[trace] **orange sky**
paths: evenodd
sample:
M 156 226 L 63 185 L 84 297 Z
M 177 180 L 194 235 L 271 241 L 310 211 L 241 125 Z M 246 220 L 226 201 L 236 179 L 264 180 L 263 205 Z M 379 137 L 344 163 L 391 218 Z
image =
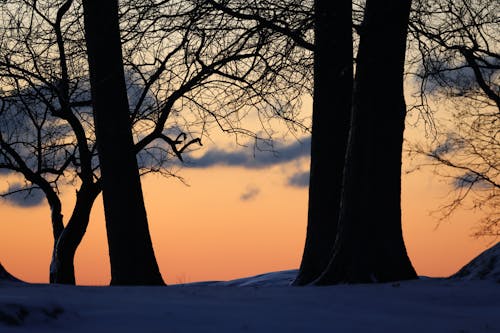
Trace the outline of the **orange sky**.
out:
M 213 167 L 206 169 L 184 169 L 179 172 L 191 186 L 186 186 L 177 180 L 150 176 L 143 179 L 143 186 L 152 236 L 158 262 L 166 283 L 175 283 L 208 280 L 224 280 L 272 271 L 297 268 L 300 263 L 305 235 L 307 204 L 307 189 L 287 186 L 286 179 L 296 171 L 307 167 L 308 161 L 304 159 L 263 169 L 245 169 L 241 167 Z M 429 216 L 430 211 L 436 209 L 443 201 L 448 187 L 428 171 L 403 176 L 403 227 L 408 253 L 419 275 L 445 276 L 453 273 L 490 245 L 489 240 L 470 238 L 471 230 L 478 217 L 464 210 L 438 227 L 436 219 Z M 19 208 L 0 202 L 0 261 L 11 273 L 29 282 L 47 282 L 52 240 L 48 207 L 44 205 L 33 208 Z M 75 264 L 77 283 L 84 285 L 101 285 L 109 283 L 109 265 L 101 200 L 100 196 L 93 210 L 89 229 L 77 253 Z M 74 190 L 69 188 L 65 190 L 65 216 L 69 217 Z M 241 195 L 250 191 L 256 195 L 252 198 L 243 202 Z
M 173 178 L 167 179 L 152 175 L 142 178 L 143 189 L 155 253 L 163 276 L 167 283 L 175 283 L 211 280 L 225 280 L 273 271 L 297 268 L 300 264 L 305 237 L 307 218 L 307 188 L 287 186 L 287 179 L 296 173 L 308 170 L 309 160 L 303 158 L 261 169 L 217 166 L 199 169 L 183 168 L 178 174 L 187 180 L 188 186 Z M 452 274 L 492 244 L 493 239 L 470 237 L 480 216 L 464 209 L 438 225 L 438 219 L 429 214 L 445 203 L 450 187 L 428 169 L 402 175 L 402 195 L 403 230 L 408 253 L 418 274 L 430 276 L 446 276 Z M 0 199 L 0 262 L 13 274 L 28 282 L 47 282 L 52 243 L 49 207 L 45 204 L 32 208 L 22 208 L 11 205 Z M 101 197 L 99 197 L 93 209 L 87 233 L 77 252 L 75 262 L 77 285 L 104 285 L 109 283 L 110 273 Z M 199 155 L 216 148 L 240 147 L 234 144 L 234 137 L 213 136 L 204 140 L 204 145 L 195 155 Z M 63 188 L 63 211 L 65 218 L 69 218 L 74 200 L 74 188 Z M 422 128 L 408 126 L 404 136 L 411 139 L 422 137 Z M 310 114 L 311 100 L 307 97 L 304 102 L 304 112 Z M 403 159 L 403 170 L 409 170 L 411 161 Z M 9 186 L 3 179 L 0 183 L 0 192 Z M 241 200 L 242 194 L 253 194 L 249 200 Z M 294 142 L 288 133 L 288 144 Z M 286 127 L 282 134 L 286 136 Z

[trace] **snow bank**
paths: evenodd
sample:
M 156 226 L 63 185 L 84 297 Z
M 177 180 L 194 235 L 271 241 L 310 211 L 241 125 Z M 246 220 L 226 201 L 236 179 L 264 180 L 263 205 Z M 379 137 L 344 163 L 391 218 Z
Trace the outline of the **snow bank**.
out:
M 272 281 L 283 283 L 294 272 L 286 271 L 261 275 L 247 279 L 240 279 L 239 286 L 207 285 L 174 285 L 167 287 L 80 287 L 56 285 L 39 285 L 12 283 L 0 284 L 0 311 L 6 319 L 0 322 L 0 332 L 5 333 L 107 333 L 111 332 L 130 333 L 144 332 L 220 333 L 253 332 L 258 333 L 318 333 L 387 332 L 421 333 L 500 332 L 500 289 L 497 284 L 490 281 L 474 281 L 439 279 L 416 280 L 390 284 L 339 285 L 326 287 L 258 286 Z
M 1 263 L 0 264 L 0 283 L 3 281 L 12 281 L 21 282 L 21 281 L 13 276 L 5 269 Z
M 499 242 L 479 255 L 449 278 L 455 279 L 474 280 L 489 280 L 500 284 L 500 242 Z
M 299 270 L 287 270 L 285 271 L 281 271 L 261 274 L 259 275 L 226 281 L 218 281 L 206 282 L 190 283 L 185 285 L 202 286 L 202 285 L 206 286 L 249 287 L 275 287 L 290 286 L 292 282 L 295 278 Z

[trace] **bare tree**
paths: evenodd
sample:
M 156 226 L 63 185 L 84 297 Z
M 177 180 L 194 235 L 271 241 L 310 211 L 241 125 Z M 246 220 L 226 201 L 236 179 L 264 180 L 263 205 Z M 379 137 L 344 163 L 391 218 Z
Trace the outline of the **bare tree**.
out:
M 72 20 L 62 20 L 70 8 L 71 1 L 58 6 L 45 6 L 34 3 L 30 5 L 25 3 L 3 2 L 2 7 L 0 77 L 2 89 L 0 119 L 0 167 L 23 175 L 27 186 L 9 191 L 4 196 L 19 192 L 42 190 L 51 209 L 51 219 L 54 238 L 54 247 L 50 271 L 50 281 L 58 283 L 74 283 L 73 257 L 87 227 L 91 207 L 100 190 L 99 180 L 95 178 L 94 143 L 92 135 L 88 135 L 86 123 L 88 111 L 81 107 L 89 103 L 85 95 L 85 72 L 79 69 L 81 57 L 80 47 L 81 35 Z M 78 186 L 76 203 L 68 223 L 64 227 L 61 201 L 59 197 L 59 186 L 66 182 L 74 183 Z M 63 34 L 74 38 L 63 41 Z M 69 71 L 73 74 L 70 80 Z
M 379 2 L 368 0 L 365 9 L 363 22 L 360 28 L 359 49 L 357 53 L 356 70 L 353 96 L 352 117 L 345 166 L 337 236 L 330 263 L 316 283 L 321 285 L 339 283 L 364 283 L 400 280 L 416 278 L 416 274 L 407 255 L 402 235 L 400 199 L 401 187 L 401 158 L 406 109 L 403 91 L 403 80 L 408 22 L 411 0 Z M 380 77 L 384 77 L 384 85 L 380 84 Z
M 314 1 L 315 34 L 314 97 L 308 227 L 306 243 L 300 271 L 294 284 L 303 285 L 314 281 L 319 284 L 328 284 L 341 282 L 368 282 L 415 278 L 416 274 L 407 256 L 402 236 L 400 202 L 401 152 L 406 109 L 403 94 L 403 72 L 410 1 L 376 4 L 371 1 L 369 7 L 363 8 L 363 4 L 357 4 L 354 11 L 351 3 L 320 1 Z M 295 36 L 294 41 L 303 48 L 310 48 L 308 44 L 303 43 L 297 31 L 268 18 L 265 14 L 265 5 L 260 11 L 256 9 L 266 1 L 256 1 L 247 6 L 237 1 L 209 1 L 216 7 L 231 15 L 253 21 L 265 23 L 267 27 L 288 36 Z M 353 43 L 351 30 L 353 26 L 361 35 L 356 65 L 356 76 L 353 82 L 352 65 L 352 55 L 357 46 L 357 40 Z M 387 78 L 390 94 L 378 81 L 381 76 Z M 386 201 L 376 192 L 385 187 L 389 193 Z M 363 24 L 359 24 L 360 13 L 364 14 Z M 369 177 L 373 171 L 382 177 Z M 351 115 L 351 97 L 353 102 Z
M 345 157 L 350 124 L 353 78 L 352 1 L 330 1 L 316 0 L 314 4 L 315 17 L 314 82 L 312 130 L 307 235 L 299 273 L 293 284 L 300 285 L 308 284 L 318 278 L 328 265 L 337 234 L 337 222 L 339 213 Z
M 446 121 L 435 120 L 433 143 L 427 144 L 413 144 L 412 151 L 427 157 L 427 164 L 434 167 L 435 172 L 449 179 L 453 189 L 451 201 L 440 209 L 443 217 L 448 217 L 459 207 L 471 208 L 486 214 L 477 228 L 476 235 L 499 235 L 500 217 L 498 208 L 500 204 L 500 93 L 499 17 L 500 4 L 495 1 L 462 0 L 458 1 L 445 1 L 424 0 L 415 2 L 411 23 L 412 44 L 414 49 L 413 72 L 420 87 L 417 108 L 435 119 L 442 113 L 446 112 Z M 438 111 L 435 105 L 441 106 Z
M 93 111 L 97 146 L 101 173 L 106 226 L 111 269 L 111 285 L 159 285 L 164 284 L 155 257 L 149 231 L 132 133 L 132 123 L 129 116 L 129 107 L 122 55 L 118 10 L 118 1 L 109 1 L 83 0 L 85 36 L 89 64 Z
M 182 155 L 190 146 L 201 142 L 199 138 L 210 133 L 214 125 L 223 131 L 267 141 L 273 136 L 267 120 L 298 119 L 299 98 L 309 87 L 309 72 L 294 72 L 298 65 L 308 68 L 311 54 L 295 47 L 289 38 L 269 31 L 264 33 L 260 26 L 246 25 L 241 21 L 189 1 L 172 2 L 128 1 L 120 5 L 121 34 L 132 131 L 141 174 L 156 172 L 171 177 L 172 159 L 183 159 Z M 23 175 L 26 183 L 22 189 L 13 188 L 8 194 L 43 190 L 52 211 L 55 249 L 54 257 L 70 247 L 72 254 L 64 254 L 64 263 L 56 265 L 53 258 L 51 282 L 74 283 L 74 272 L 72 258 L 88 223 L 88 214 L 78 214 L 82 219 L 71 219 L 67 225 L 79 230 L 78 237 L 72 232 L 61 233 L 64 229 L 59 188 L 67 184 L 77 186 L 77 204 L 90 208 L 101 187 L 99 162 L 97 158 L 86 54 L 82 24 L 82 8 L 77 3 L 65 2 L 60 6 L 43 2 L 2 2 L 0 78 L 2 85 L 1 101 L 2 145 L 0 152 L 0 167 Z M 264 131 L 257 135 L 254 128 L 245 128 L 244 118 L 253 115 L 261 118 Z M 72 245 L 55 251 L 61 234 L 67 235 Z M 85 180 L 92 185 L 94 198 L 90 200 L 83 185 Z M 300 126 L 301 121 L 292 122 L 292 126 Z M 74 215 L 83 210 L 75 206 Z M 62 269 L 68 274 L 58 273 Z

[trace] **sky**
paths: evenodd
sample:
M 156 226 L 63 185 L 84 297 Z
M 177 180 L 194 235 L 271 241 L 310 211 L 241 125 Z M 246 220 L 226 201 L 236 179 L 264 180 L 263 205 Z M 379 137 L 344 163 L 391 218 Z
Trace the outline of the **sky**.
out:
M 310 137 L 304 136 L 301 140 L 289 139 L 276 146 L 276 153 L 255 151 L 252 147 L 231 146 L 227 138 L 217 139 L 216 135 L 190 158 L 189 166 L 181 168 L 178 173 L 185 181 L 153 175 L 143 177 L 142 184 L 155 253 L 164 279 L 168 284 L 216 280 L 227 280 L 267 272 L 299 268 L 305 239 L 307 218 L 309 149 Z M 492 239 L 470 237 L 480 216 L 470 211 L 460 211 L 449 220 L 440 222 L 432 213 L 446 202 L 451 187 L 429 170 L 424 169 L 407 174 L 403 172 L 402 189 L 402 211 L 403 231 L 409 256 L 419 275 L 430 276 L 447 276 L 454 273 L 479 253 L 492 244 Z M 0 200 L 0 262 L 14 275 L 28 282 L 47 282 L 52 242 L 49 208 L 44 200 L 36 197 L 17 205 Z M 105 285 L 109 283 L 110 273 L 101 196 L 93 209 L 87 233 L 77 252 L 75 260 L 77 285 Z M 68 219 L 74 200 L 74 187 L 63 188 L 63 215 Z M 2 181 L 3 188 L 16 186 L 16 180 L 8 177 L 8 182 Z M 405 158 L 402 170 L 412 170 L 413 162 Z

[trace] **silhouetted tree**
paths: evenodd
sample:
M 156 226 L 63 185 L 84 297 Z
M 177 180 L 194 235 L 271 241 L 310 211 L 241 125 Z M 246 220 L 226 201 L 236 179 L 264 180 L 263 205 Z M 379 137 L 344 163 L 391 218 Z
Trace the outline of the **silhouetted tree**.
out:
M 141 175 L 153 172 L 172 177 L 172 158 L 182 160 L 182 155 L 191 144 L 201 143 L 196 135 L 206 135 L 215 125 L 225 132 L 253 137 L 257 142 L 270 140 L 245 127 L 242 122 L 247 115 L 257 115 L 263 119 L 296 119 L 297 99 L 309 86 L 308 71 L 303 75 L 294 72 L 297 67 L 308 68 L 309 53 L 296 48 L 290 37 L 263 30 L 259 26 L 244 26 L 241 21 L 218 11 L 209 10 L 194 1 L 178 3 L 128 1 L 120 4 L 121 35 L 130 105 L 129 111 Z M 62 7 L 46 2 L 24 2 L 8 1 L 2 4 L 0 77 L 2 88 L 0 95 L 0 122 L 1 128 L 0 169 L 24 175 L 24 186 L 10 188 L 4 195 L 30 194 L 42 189 L 51 207 L 54 238 L 54 254 L 51 266 L 51 282 L 75 283 L 72 259 L 58 260 L 55 255 L 72 258 L 88 223 L 88 214 L 80 214 L 93 204 L 85 193 L 89 188 L 96 197 L 101 190 L 99 162 L 96 155 L 95 134 L 90 97 L 85 42 L 81 25 L 82 9 L 79 3 L 64 2 Z M 65 226 L 80 232 L 62 232 L 64 228 L 59 188 L 67 184 L 76 186 L 78 198 L 70 222 Z M 85 180 L 91 180 L 94 186 L 84 187 Z M 72 240 L 59 242 L 61 234 Z
M 118 13 L 118 1 L 83 0 L 83 5 L 85 28 L 85 37 L 89 62 L 91 91 L 98 153 L 100 164 L 103 196 L 111 269 L 111 285 L 153 285 L 164 284 L 155 257 L 149 232 L 133 138 L 123 64 Z
M 303 285 L 316 280 L 318 284 L 414 278 L 416 275 L 407 256 L 401 233 L 400 187 L 401 167 L 401 152 L 406 109 L 403 96 L 403 74 L 410 1 L 394 4 L 385 2 L 363 10 L 363 5 L 357 4 L 354 12 L 350 2 L 332 2 L 314 1 L 314 92 L 308 225 L 305 249 L 299 274 L 294 284 Z M 256 22 L 285 35 L 293 36 L 297 46 L 311 49 L 295 30 L 264 15 L 267 1 L 259 1 L 248 6 L 237 1 L 221 2 L 210 0 L 211 4 L 231 15 Z M 339 262 L 340 256 L 332 257 L 334 245 L 342 250 L 356 248 L 356 253 L 346 254 L 342 260 L 351 255 L 350 266 L 359 270 L 351 275 L 342 272 L 334 272 L 335 278 L 331 278 L 332 268 Z M 353 25 L 361 35 L 362 50 L 358 51 L 353 95 L 353 82 L 352 55 L 355 48 L 351 30 Z M 372 235 L 378 235 L 379 242 L 387 245 L 370 248 L 374 243 L 361 243 Z M 359 260 L 354 254 L 366 252 L 379 260 Z M 389 194 L 384 201 L 379 192 L 388 188 Z M 382 175 L 385 183 L 378 177 L 368 178 L 371 172 Z M 362 26 L 357 23 L 361 12 L 365 12 Z M 390 81 L 388 86 L 379 82 L 382 77 Z M 345 156 L 349 136 L 350 154 Z M 369 223 L 371 217 L 376 217 L 377 223 Z M 374 273 L 367 278 L 361 276 L 367 272 Z M 346 212 L 360 215 L 345 217 Z M 372 209 L 378 205 L 388 210 Z M 350 122 L 351 111 L 355 118 Z M 372 202 L 364 202 L 370 196 Z
M 397 1 L 379 1 L 367 0 L 363 22 L 359 28 L 360 36 L 353 95 L 352 117 L 346 158 L 337 237 L 330 263 L 315 284 L 382 282 L 416 278 L 416 274 L 407 255 L 402 235 L 400 198 L 401 188 L 401 158 L 406 109 L 403 91 L 403 81 L 408 22 L 411 0 Z
M 476 235 L 498 236 L 500 229 L 500 212 L 498 208 L 500 204 L 500 117 L 499 72 L 500 66 L 498 13 L 500 8 L 497 1 L 464 0 L 452 1 L 424 0 L 415 2 L 410 27 L 413 50 L 413 72 L 419 85 L 417 108 L 433 122 L 435 135 L 431 144 L 414 144 L 410 150 L 427 157 L 425 164 L 432 164 L 436 173 L 449 179 L 453 188 L 451 201 L 439 210 L 443 218 L 448 217 L 459 207 L 472 208 L 484 215 L 476 229 Z M 446 111 L 446 121 L 437 120 Z
M 3 196 L 42 190 L 50 206 L 54 244 L 50 272 L 50 282 L 75 284 L 73 260 L 76 250 L 86 230 L 92 205 L 100 190 L 100 185 L 95 173 L 93 138 L 88 136 L 84 119 L 88 114 L 82 107 L 90 103 L 83 92 L 85 85 L 81 72 L 74 69 L 79 64 L 78 44 L 82 42 L 76 26 L 63 19 L 70 9 L 72 1 L 66 1 L 59 6 L 45 6 L 34 3 L 30 5 L 7 3 L 2 4 L 2 14 L 0 74 L 0 83 L 2 91 L 0 98 L 0 168 L 23 175 L 28 186 L 9 188 Z M 67 223 L 63 224 L 62 205 L 59 195 L 59 185 L 66 176 L 65 181 L 79 184 L 72 214 Z M 64 41 L 63 31 L 74 39 Z
M 304 252 L 299 272 L 294 284 L 299 285 L 307 284 L 319 277 L 328 264 L 337 233 L 337 222 L 339 211 L 345 157 L 350 121 L 353 75 L 352 5 L 350 1 L 334 1 L 316 0 L 314 4 L 315 20 L 313 113 L 312 118 L 311 151 L 307 232 Z

